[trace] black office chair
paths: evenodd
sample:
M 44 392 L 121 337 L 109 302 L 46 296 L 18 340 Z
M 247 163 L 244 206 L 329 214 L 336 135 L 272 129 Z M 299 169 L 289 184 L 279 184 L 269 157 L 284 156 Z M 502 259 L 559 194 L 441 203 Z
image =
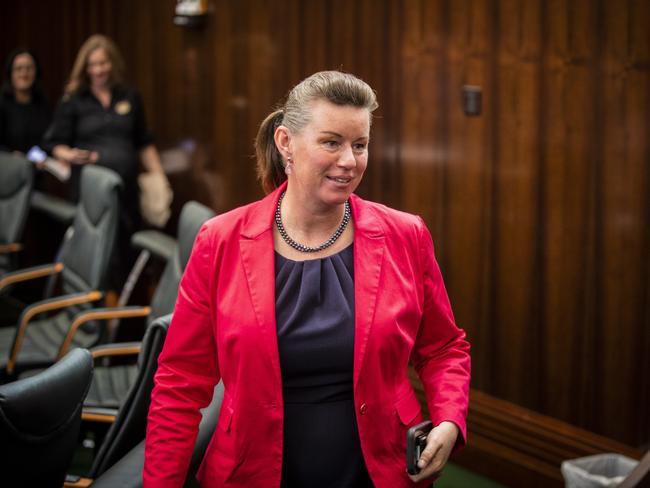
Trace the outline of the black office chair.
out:
M 82 402 L 88 390 L 92 375 L 92 360 L 90 351 L 77 348 L 56 364 L 34 376 L 0 386 L 0 444 L 2 448 L 0 459 L 0 485 L 10 487 L 61 487 L 76 447 L 81 421 Z
M 60 357 L 59 352 L 74 316 L 94 302 L 100 300 L 116 235 L 119 211 L 119 194 L 122 184 L 120 177 L 112 170 L 89 164 L 83 170 L 81 178 L 81 196 L 73 223 L 66 233 L 60 252 L 60 262 L 21 270 L 6 274 L 0 280 L 0 289 L 16 282 L 58 274 L 64 295 L 37 302 L 24 309 L 16 326 L 0 328 L 0 373 L 5 381 L 13 379 L 24 371 L 46 367 L 52 364 Z M 90 347 L 102 339 L 103 327 L 96 323 L 89 323 L 74 335 L 69 346 Z M 38 320 L 32 320 L 39 313 L 57 311 L 56 315 Z
M 157 365 L 157 359 L 162 347 L 171 315 L 164 319 L 154 320 L 154 317 L 172 313 L 178 291 L 178 286 L 192 249 L 195 238 L 202 224 L 214 215 L 213 211 L 195 202 L 188 202 L 183 208 L 179 222 L 177 241 L 168 252 L 168 247 L 158 249 L 160 236 L 156 233 L 136 234 L 133 239 L 142 247 L 161 256 L 168 256 L 168 260 L 153 297 L 151 307 L 140 307 L 132 306 L 90 310 L 75 318 L 71 331 L 88 320 L 107 320 L 146 315 L 149 322 L 143 341 L 139 342 L 108 344 L 94 348 L 92 352 L 97 361 L 93 381 L 85 402 L 82 417 L 87 422 L 112 423 L 99 448 L 88 476 L 95 479 L 145 437 L 146 421 L 154 375 Z M 123 358 L 128 355 L 137 356 L 137 364 L 112 363 L 104 364 L 100 362 L 106 359 Z
M 94 488 L 110 488 L 118 486 L 122 488 L 141 488 L 143 484 L 142 479 L 142 474 L 144 463 L 144 440 L 138 444 L 96 479 L 90 486 Z M 215 430 L 224 394 L 223 385 L 221 382 L 215 387 L 211 403 L 201 411 L 202 417 L 199 428 L 188 473 L 183 488 L 198 488 L 199 486 L 196 475 Z
M 180 216 L 176 243 L 172 246 L 167 263 L 160 278 L 149 307 L 132 306 L 97 309 L 90 310 L 76 317 L 61 350 L 62 354 L 66 352 L 76 329 L 91 320 L 111 321 L 115 319 L 138 317 L 146 317 L 149 325 L 154 319 L 173 312 L 180 281 L 191 252 L 195 238 L 202 224 L 215 214 L 212 210 L 196 202 L 185 203 Z M 94 379 L 84 405 L 84 419 L 89 421 L 112 422 L 115 418 L 135 380 L 138 368 L 135 364 L 96 364 Z M 146 231 L 136 234 L 133 238 L 146 252 L 150 251 L 162 254 L 163 252 L 155 249 L 159 239 L 157 232 Z M 120 344 L 116 345 L 118 353 L 109 355 L 111 349 L 107 346 L 103 349 L 102 357 L 138 353 L 137 343 L 127 346 L 128 352 Z M 109 330 L 108 334 L 113 337 L 117 335 L 114 330 Z
M 170 314 L 154 321 L 150 324 L 141 343 L 134 343 L 116 344 L 96 347 L 92 350 L 93 358 L 97 359 L 106 355 L 127 354 L 139 348 L 138 361 L 136 375 L 130 388 L 114 414 L 110 408 L 108 413 L 115 415 L 115 419 L 108 431 L 96 455 L 88 476 L 94 479 L 111 466 L 145 437 L 146 429 L 146 420 L 149 408 L 154 376 L 157 369 L 157 360 L 162 349 L 171 318 Z M 84 417 L 89 416 L 88 410 L 102 413 L 100 408 L 86 408 Z
M 22 249 L 21 239 L 30 204 L 30 198 L 33 186 L 33 164 L 24 158 L 5 152 L 0 152 L 0 276 L 16 268 L 16 253 Z

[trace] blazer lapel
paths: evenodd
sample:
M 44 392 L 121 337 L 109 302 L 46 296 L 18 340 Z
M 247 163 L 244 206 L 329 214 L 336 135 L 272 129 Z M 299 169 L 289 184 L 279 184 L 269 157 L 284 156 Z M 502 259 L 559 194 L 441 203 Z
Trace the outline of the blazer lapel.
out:
M 278 385 L 282 385 L 276 329 L 275 306 L 275 280 L 273 235 L 271 226 L 275 207 L 280 193 L 285 186 L 281 186 L 278 190 L 270 194 L 260 202 L 260 206 L 253 208 L 248 221 L 243 227 L 240 241 L 241 257 L 252 305 L 260 328 L 260 336 L 261 342 L 269 357 Z
M 374 317 L 385 248 L 385 237 L 378 219 L 361 198 L 352 195 L 350 200 L 352 209 L 355 228 L 354 249 L 355 329 L 354 358 L 353 384 L 355 388 L 358 381 L 370 331 Z

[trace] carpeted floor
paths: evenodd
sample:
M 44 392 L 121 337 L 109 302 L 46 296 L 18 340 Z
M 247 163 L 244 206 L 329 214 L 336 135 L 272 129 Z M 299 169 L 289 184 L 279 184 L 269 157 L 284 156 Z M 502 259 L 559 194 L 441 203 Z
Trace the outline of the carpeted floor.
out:
M 455 464 L 449 463 L 445 468 L 441 477 L 434 483 L 434 488 L 505 488 L 503 485 L 481 476 Z

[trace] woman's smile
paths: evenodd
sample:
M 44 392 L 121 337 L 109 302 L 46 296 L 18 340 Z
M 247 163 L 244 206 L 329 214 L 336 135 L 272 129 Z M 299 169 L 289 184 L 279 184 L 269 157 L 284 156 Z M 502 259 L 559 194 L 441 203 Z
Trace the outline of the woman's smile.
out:
M 346 189 L 353 180 L 353 178 L 351 177 L 342 177 L 326 176 L 327 181 L 328 180 L 334 185 L 338 188 L 342 189 Z

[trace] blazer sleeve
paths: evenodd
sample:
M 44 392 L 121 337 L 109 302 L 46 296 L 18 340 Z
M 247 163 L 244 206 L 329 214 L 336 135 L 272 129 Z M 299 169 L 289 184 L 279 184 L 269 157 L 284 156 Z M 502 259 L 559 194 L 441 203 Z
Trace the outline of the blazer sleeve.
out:
M 457 446 L 464 445 L 466 437 L 466 419 L 468 408 L 471 361 L 469 353 L 470 347 L 465 337 L 465 332 L 456 326 L 451 307 L 438 264 L 435 259 L 432 239 L 424 223 L 420 218 L 419 239 L 419 248 L 423 282 L 423 314 L 412 356 L 414 366 L 423 384 L 426 398 L 432 422 L 435 426 L 444 421 L 451 421 L 457 425 L 461 436 L 457 442 Z
M 214 263 L 215 259 L 210 240 L 210 229 L 204 224 L 198 234 L 181 283 L 173 317 L 158 363 L 148 418 L 143 479 L 145 487 L 181 487 L 184 482 L 191 458 L 201 416 L 200 409 L 208 405 L 212 397 L 214 387 L 220 379 L 217 352 L 213 331 L 213 308 L 211 288 L 215 271 Z

